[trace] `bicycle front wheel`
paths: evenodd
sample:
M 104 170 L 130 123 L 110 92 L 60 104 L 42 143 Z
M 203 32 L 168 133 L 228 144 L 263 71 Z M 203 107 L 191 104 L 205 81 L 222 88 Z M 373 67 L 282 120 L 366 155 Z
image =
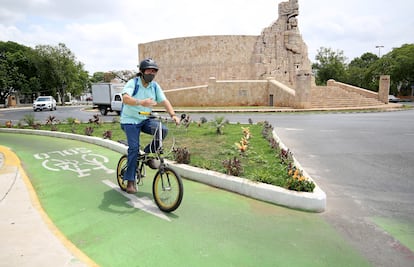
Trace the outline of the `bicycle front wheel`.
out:
M 156 174 L 154 178 L 153 185 L 153 196 L 156 203 L 160 210 L 167 212 L 171 212 L 175 210 L 180 206 L 183 196 L 183 186 L 182 181 L 179 175 L 172 169 L 168 167 L 165 167 L 163 172 L 159 170 Z

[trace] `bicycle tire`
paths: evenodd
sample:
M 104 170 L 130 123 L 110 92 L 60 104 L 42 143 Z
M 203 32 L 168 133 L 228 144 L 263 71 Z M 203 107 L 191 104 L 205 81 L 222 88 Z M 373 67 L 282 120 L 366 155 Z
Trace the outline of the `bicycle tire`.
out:
M 183 184 L 181 178 L 174 170 L 169 167 L 164 167 L 163 171 L 159 169 L 154 177 L 152 189 L 154 200 L 157 205 L 159 209 L 165 212 L 171 212 L 175 210 L 180 206 L 183 196 Z
M 117 166 L 117 180 L 118 184 L 121 189 L 121 190 L 126 191 L 127 185 L 127 181 L 123 179 L 124 174 L 127 168 L 127 155 L 123 155 L 119 160 Z

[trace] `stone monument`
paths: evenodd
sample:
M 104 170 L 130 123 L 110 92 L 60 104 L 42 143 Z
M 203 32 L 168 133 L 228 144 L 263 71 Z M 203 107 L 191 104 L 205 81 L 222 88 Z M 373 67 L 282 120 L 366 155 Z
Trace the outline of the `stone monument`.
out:
M 307 47 L 303 40 L 299 30 L 297 17 L 299 14 L 299 5 L 297 0 L 291 0 L 280 3 L 278 9 L 278 19 L 270 26 L 264 29 L 258 39 L 255 45 L 255 50 L 253 56 L 253 62 L 256 68 L 256 77 L 260 79 L 264 79 L 271 77 L 293 88 L 296 88 L 296 78 L 298 74 L 311 74 L 311 63 L 308 57 Z

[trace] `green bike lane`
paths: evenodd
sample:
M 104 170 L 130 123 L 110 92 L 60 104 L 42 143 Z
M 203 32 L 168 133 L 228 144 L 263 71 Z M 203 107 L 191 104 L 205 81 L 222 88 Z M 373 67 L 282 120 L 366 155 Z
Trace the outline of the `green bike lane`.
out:
M 352 247 L 318 214 L 294 210 L 252 199 L 199 183 L 184 179 L 184 197 L 181 206 L 174 212 L 170 214 L 161 213 L 153 203 L 151 190 L 153 171 L 149 170 L 143 184 L 136 195 L 128 195 L 120 192 L 117 186 L 115 170 L 120 154 L 99 146 L 74 140 L 33 135 L 0 133 L 1 145 L 9 147 L 19 157 L 45 212 L 56 227 L 69 241 L 99 266 L 359 266 L 369 266 L 368 262 Z

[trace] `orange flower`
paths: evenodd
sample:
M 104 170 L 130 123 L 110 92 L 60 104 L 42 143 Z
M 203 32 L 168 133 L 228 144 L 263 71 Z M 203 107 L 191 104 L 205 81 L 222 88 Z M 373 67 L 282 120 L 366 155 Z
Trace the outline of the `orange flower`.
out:
M 244 136 L 247 140 L 251 138 L 252 135 L 251 135 L 249 127 L 242 127 L 241 126 L 242 130 Z

